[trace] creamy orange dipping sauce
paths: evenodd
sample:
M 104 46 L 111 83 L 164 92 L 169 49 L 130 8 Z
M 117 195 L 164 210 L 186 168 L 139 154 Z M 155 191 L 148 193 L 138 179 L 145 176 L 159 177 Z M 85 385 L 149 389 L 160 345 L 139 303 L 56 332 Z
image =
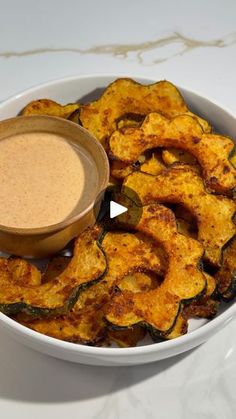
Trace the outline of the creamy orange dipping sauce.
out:
M 90 202 L 95 198 L 98 185 L 98 175 L 96 166 L 91 156 L 83 149 L 67 141 L 59 135 L 45 132 L 32 132 L 9 137 L 0 141 L 0 224 L 8 227 L 29 228 L 43 227 L 58 223 L 75 214 L 85 209 Z

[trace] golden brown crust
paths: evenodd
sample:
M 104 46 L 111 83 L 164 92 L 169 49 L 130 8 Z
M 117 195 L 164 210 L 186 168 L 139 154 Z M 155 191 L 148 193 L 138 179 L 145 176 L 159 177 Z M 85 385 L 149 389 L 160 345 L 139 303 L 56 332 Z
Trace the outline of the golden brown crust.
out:
M 126 276 L 135 272 L 145 272 L 149 270 L 158 274 L 163 274 L 166 263 L 166 256 L 153 239 L 146 237 L 139 233 L 133 234 L 129 232 L 115 231 L 111 231 L 106 234 L 102 242 L 102 247 L 106 255 L 108 263 L 108 270 L 104 280 L 112 287 L 120 281 Z
M 198 227 L 198 239 L 203 245 L 205 249 L 205 257 L 213 265 L 220 266 L 222 255 L 222 247 L 235 235 L 235 225 L 232 219 L 235 212 L 235 203 L 231 200 L 222 196 L 208 194 L 205 190 L 201 177 L 187 166 L 178 165 L 169 169 L 157 176 L 152 176 L 145 174 L 136 172 L 128 176 L 124 182 L 123 187 L 123 192 L 129 194 L 134 191 L 144 205 L 154 202 L 167 203 L 177 203 L 185 206 L 196 219 Z M 133 195 L 133 199 L 137 198 Z
M 1 311 L 10 313 L 12 308 L 14 312 L 19 311 L 29 312 L 36 315 L 52 315 L 67 312 L 71 306 L 75 303 L 82 288 L 87 286 L 91 283 L 101 278 L 106 269 L 106 259 L 102 251 L 98 246 L 96 241 L 99 234 L 99 229 L 95 227 L 83 232 L 76 241 L 74 250 L 74 254 L 66 269 L 56 278 L 48 282 L 32 287 L 31 286 L 13 283 L 10 275 L 0 275 L 0 303 Z
M 203 132 L 201 127 L 195 119 L 186 115 L 180 115 L 170 120 L 157 113 L 151 113 L 145 119 L 140 128 L 129 128 L 115 131 L 111 136 L 109 141 L 111 157 L 127 163 L 131 163 L 136 161 L 140 155 L 146 151 L 155 147 L 174 147 L 191 153 L 198 161 L 202 169 L 202 174 L 208 189 L 214 192 L 222 194 L 231 195 L 236 187 L 236 170 L 230 162 L 229 158 L 234 149 L 234 142 L 229 138 L 214 134 L 208 134 Z
M 95 345 L 105 338 L 106 344 L 111 341 L 128 346 L 133 345 L 138 337 L 144 336 L 143 330 L 135 329 L 133 333 L 108 333 L 107 324 L 104 320 L 104 313 L 106 305 L 112 297 L 114 285 L 119 283 L 121 287 L 132 289 L 133 292 L 151 288 L 156 280 L 156 276 L 152 273 L 141 273 L 135 271 L 151 269 L 158 273 L 162 271 L 161 261 L 164 257 L 159 251 L 155 244 L 151 239 L 142 237 L 142 234 L 134 234 L 116 231 L 107 233 L 103 241 L 103 248 L 106 253 L 108 264 L 108 270 L 102 281 L 85 290 L 78 299 L 72 310 L 65 315 L 50 319 L 34 319 L 30 316 L 26 316 L 21 314 L 16 316 L 16 320 L 25 325 L 39 332 L 59 339 Z M 45 276 L 50 283 L 62 270 L 63 264 L 68 263 L 65 258 L 57 257 L 52 260 L 47 269 Z M 130 272 L 128 276 L 125 275 Z
M 107 87 L 101 97 L 97 100 L 81 107 L 80 114 L 80 119 L 83 126 L 96 136 L 97 139 L 103 143 L 105 139 L 116 129 L 116 121 L 120 119 L 123 115 L 131 113 L 131 114 L 146 115 L 151 112 L 160 112 L 164 115 L 169 118 L 179 114 L 188 113 L 188 109 L 180 93 L 174 85 L 167 81 L 162 81 L 148 85 L 142 85 L 131 79 L 126 78 L 122 78 L 116 80 Z M 210 127 L 207 122 L 196 116 L 203 126 L 205 131 L 210 131 Z
M 22 110 L 21 114 L 22 116 L 41 115 L 45 115 L 59 117 L 67 119 L 73 113 L 78 109 L 79 109 L 80 105 L 76 103 L 72 104 L 62 105 L 52 100 L 48 99 L 40 99 L 31 102 Z
M 180 301 L 191 299 L 202 293 L 206 285 L 206 281 L 204 275 L 199 271 L 198 266 L 199 260 L 203 254 L 202 246 L 196 241 L 180 234 L 178 234 L 174 215 L 172 211 L 160 205 L 150 205 L 143 208 L 143 213 L 138 225 L 133 224 L 134 219 L 132 216 L 136 210 L 135 205 L 130 202 L 129 214 L 126 213 L 119 217 L 120 222 L 150 236 L 158 243 L 162 245 L 168 256 L 168 267 L 163 281 L 160 286 L 152 290 L 144 292 L 135 293 L 125 290 L 114 296 L 107 310 L 106 317 L 110 323 L 122 327 L 129 327 L 140 323 L 145 325 L 153 330 L 161 333 L 170 331 L 174 324 L 180 308 Z
M 0 309 L 8 313 L 22 311 L 14 316 L 17 321 L 39 332 L 59 339 L 91 345 L 117 345 L 123 347 L 135 346 L 149 329 L 153 338 L 172 339 L 187 333 L 189 319 L 193 317 L 211 318 L 216 314 L 219 304 L 215 299 L 216 294 L 227 300 L 236 295 L 235 265 L 236 251 L 235 239 L 228 241 L 236 233 L 232 219 L 236 205 L 226 197 L 210 195 L 207 191 L 231 195 L 235 187 L 236 155 L 232 157 L 233 143 L 229 138 L 210 134 L 211 128 L 208 122 L 190 112 L 177 88 L 166 80 L 145 86 L 130 79 L 118 79 L 109 86 L 98 100 L 87 105 L 69 104 L 64 106 L 48 99 L 42 99 L 28 103 L 21 115 L 50 115 L 69 119 L 89 129 L 107 149 L 110 134 L 110 156 L 120 160 L 110 160 L 111 183 L 124 183 L 123 192 L 127 193 L 126 185 L 137 192 L 145 205 L 140 221 L 133 214 L 134 205 L 128 200 L 129 211 L 117 219 L 117 226 L 129 231 L 109 231 L 97 242 L 100 229 L 95 227 L 77 240 L 73 258 L 56 257 L 51 260 L 45 273 L 41 274 L 34 266 L 19 258 L 0 259 Z M 200 270 L 200 262 L 205 247 L 205 259 L 219 268 L 224 245 L 223 263 L 214 278 Z M 174 212 L 162 206 L 158 202 L 167 204 Z M 112 330 L 113 327 L 125 327 L 125 330 Z M 79 296 L 77 288 L 83 289 Z M 204 178 L 206 189 L 200 176 Z M 177 166 L 166 170 L 171 165 Z M 202 245 L 196 241 L 197 236 Z

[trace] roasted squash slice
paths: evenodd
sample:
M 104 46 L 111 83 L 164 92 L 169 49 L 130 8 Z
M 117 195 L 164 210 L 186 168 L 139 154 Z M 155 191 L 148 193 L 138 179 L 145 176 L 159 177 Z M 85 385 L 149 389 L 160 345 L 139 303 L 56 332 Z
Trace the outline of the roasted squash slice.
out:
M 151 174 L 156 175 L 160 174 L 167 167 L 163 163 L 159 153 L 157 152 L 152 152 L 150 156 L 144 156 L 144 162 L 140 161 L 136 162 L 132 165 L 121 161 L 115 160 L 110 161 L 111 174 L 115 179 L 122 180 L 131 173 L 135 171 L 140 171 Z
M 71 312 L 64 316 L 61 316 L 56 319 L 48 319 L 42 319 L 38 324 L 46 330 L 46 334 L 53 336 L 57 328 L 58 330 L 57 338 L 64 340 L 76 342 L 93 345 L 99 344 L 107 335 L 107 325 L 104 319 L 104 309 L 111 297 L 106 281 L 102 280 L 84 291 L 80 296 L 77 302 L 71 311 Z
M 104 311 L 98 308 L 98 304 L 94 301 L 92 302 L 90 307 L 86 307 L 79 312 L 73 311 L 64 316 L 53 319 L 32 319 L 28 316 L 22 315 L 22 313 L 18 314 L 16 320 L 22 324 L 40 333 L 65 341 L 90 345 L 109 346 L 114 343 L 121 347 L 129 347 L 136 346 L 138 342 L 144 338 L 146 332 L 144 328 L 140 327 L 136 327 L 125 330 L 112 330 L 107 328 L 107 324 L 104 320 Z
M 108 292 L 108 288 L 105 282 L 101 281 L 84 290 L 71 310 L 66 314 L 52 318 L 46 318 L 44 317 L 35 319 L 31 314 L 19 313 L 14 317 L 16 321 L 40 333 L 62 340 L 78 343 L 93 345 L 99 344 L 106 337 L 107 329 L 102 308 L 110 297 Z M 59 256 L 53 258 L 49 263 L 45 273 L 42 278 L 44 283 L 55 280 L 67 267 L 70 261 L 70 257 L 63 257 Z
M 38 332 L 58 339 L 76 343 L 97 345 L 105 336 L 105 325 L 102 312 L 95 307 L 95 302 L 89 307 L 85 308 L 79 312 L 72 310 L 65 315 L 57 318 L 47 318 L 35 319 L 20 312 L 15 318 L 18 322 Z
M 223 262 L 220 270 L 216 273 L 215 277 L 217 284 L 217 288 L 218 292 L 223 300 L 228 301 L 232 299 L 236 296 L 236 237 L 234 237 L 225 248 L 223 252 Z
M 161 244 L 168 256 L 168 267 L 163 281 L 160 286 L 152 290 L 136 293 L 125 290 L 114 296 L 110 304 L 108 305 L 106 317 L 111 324 L 121 327 L 129 327 L 139 324 L 143 325 L 150 329 L 154 335 L 170 332 L 174 326 L 181 307 L 181 302 L 195 298 L 204 292 L 206 285 L 206 281 L 204 276 L 198 268 L 199 261 L 203 254 L 203 249 L 199 242 L 178 233 L 175 218 L 173 212 L 169 209 L 160 205 L 150 205 L 143 208 L 143 213 L 139 223 L 135 225 L 136 220 L 135 211 L 137 211 L 135 204 L 130 202 L 129 211 L 118 217 L 120 223 L 127 227 L 134 228 L 151 237 L 159 244 Z
M 226 197 L 208 194 L 205 190 L 201 177 L 187 166 L 178 165 L 169 169 L 157 176 L 153 176 L 146 174 L 137 172 L 130 175 L 125 179 L 123 186 L 123 192 L 129 194 L 134 191 L 144 205 L 154 202 L 167 203 L 174 203 L 181 204 L 186 207 L 195 218 L 198 226 L 198 239 L 203 245 L 205 249 L 205 258 L 212 264 L 216 266 L 220 266 L 222 257 L 222 247 L 235 235 L 235 225 L 232 219 L 235 212 L 235 203 Z M 134 195 L 129 197 L 135 199 Z
M 145 291 L 156 288 L 159 284 L 157 283 L 161 280 L 152 272 L 135 272 L 131 274 L 124 277 L 119 283 L 119 289 L 123 290 L 127 290 L 131 291 L 135 293 Z M 146 333 L 146 329 L 140 326 L 136 326 L 122 330 L 117 330 L 114 328 L 108 328 L 107 338 L 110 343 L 115 342 L 118 346 L 123 347 L 129 347 L 136 346 L 138 342 L 144 338 Z
M 188 320 L 192 318 L 202 318 L 211 319 L 217 314 L 219 307 L 219 301 L 215 300 L 213 297 L 216 290 L 216 283 L 215 278 L 204 272 L 205 278 L 206 276 L 207 285 L 205 294 L 199 298 L 189 303 L 184 305 L 181 312 L 178 317 L 175 325 L 171 333 L 163 336 L 167 339 L 172 339 L 187 333 L 188 325 Z
M 168 166 L 177 163 L 185 163 L 189 165 L 199 173 L 201 172 L 201 169 L 195 157 L 189 153 L 182 150 L 173 148 L 170 148 L 162 151 L 162 158 L 166 166 Z M 234 154 L 233 156 L 229 158 L 229 162 L 236 168 L 236 155 Z
M 162 249 L 157 245 L 153 239 L 145 237 L 143 234 L 137 233 L 133 234 L 129 232 L 111 231 L 106 234 L 102 242 L 102 248 L 106 255 L 108 263 L 108 270 L 104 280 L 111 287 L 118 284 L 124 277 L 130 273 L 139 272 L 150 270 L 155 273 L 161 275 L 163 274 L 166 268 L 166 256 Z
M 23 285 L 17 284 L 11 279 L 11 275 L 7 274 L 5 270 L 1 270 L 0 283 L 0 311 L 10 315 L 21 311 L 37 316 L 53 316 L 67 312 L 76 302 L 81 291 L 101 279 L 105 272 L 106 268 L 106 259 L 103 252 L 100 248 L 97 241 L 100 232 L 100 228 L 94 227 L 83 232 L 76 241 L 73 258 L 63 273 L 53 280 L 37 286 Z
M 80 105 L 76 103 L 72 104 L 62 105 L 52 100 L 48 99 L 41 99 L 30 102 L 23 110 L 22 109 L 21 115 L 25 116 L 38 115 L 45 115 L 58 117 L 65 118 L 65 119 L 69 118 L 72 113 L 79 109 Z
M 162 263 L 165 263 L 163 254 L 152 240 L 143 236 L 139 233 L 135 234 L 115 231 L 117 232 L 109 232 L 104 235 L 102 245 L 108 261 L 108 269 L 102 280 L 96 284 L 83 291 L 71 311 L 62 316 L 50 319 L 46 318 L 36 319 L 32 319 L 32 316 L 22 314 L 16 315 L 16 320 L 25 325 L 41 333 L 63 340 L 93 345 L 99 344 L 105 339 L 106 344 L 113 342 L 119 343 L 121 346 L 123 338 L 123 346 L 133 345 L 138 337 L 144 336 L 144 331 L 136 329 L 124 334 L 117 333 L 117 338 L 115 338 L 115 332 L 108 334 L 107 324 L 104 320 L 104 312 L 106 305 L 111 298 L 115 283 L 121 283 L 125 287 L 129 281 L 129 288 L 141 290 L 144 287 L 151 287 L 151 281 L 154 281 L 152 274 L 136 273 L 136 270 L 151 269 L 156 273 L 163 272 Z M 48 268 L 43 277 L 43 281 L 49 283 L 55 280 L 58 276 L 68 264 L 68 258 L 57 257 L 53 259 L 49 264 Z M 132 276 L 126 277 L 123 283 L 123 278 L 128 272 L 132 272 Z M 137 255 L 132 258 L 132 254 Z
M 82 106 L 80 110 L 80 120 L 83 126 L 89 130 L 100 141 L 104 143 L 106 138 L 110 136 L 112 132 L 116 129 L 116 122 L 120 120 L 123 115 L 129 114 L 146 115 L 151 112 L 160 112 L 167 117 L 171 118 L 179 114 L 188 113 L 192 115 L 189 111 L 180 93 L 174 85 L 167 81 L 162 81 L 149 85 L 142 85 L 131 79 L 126 78 L 122 78 L 116 80 L 107 87 L 102 95 L 98 100 Z M 204 131 L 209 132 L 211 129 L 207 121 L 195 115 L 199 122 L 203 127 Z
M 230 138 L 212 134 L 203 133 L 202 129 L 198 122 L 193 118 L 185 115 L 181 115 L 169 120 L 163 116 L 157 113 L 151 113 L 145 119 L 140 128 L 129 128 L 121 130 L 116 130 L 111 136 L 109 141 L 111 156 L 116 159 L 129 163 L 135 162 L 139 156 L 149 149 L 156 147 L 175 147 L 191 153 L 198 161 L 202 169 L 202 174 L 208 189 L 214 192 L 222 194 L 231 195 L 236 187 L 236 170 L 228 159 L 234 150 L 234 143 Z
M 186 305 L 183 310 L 183 317 L 187 319 L 194 318 L 201 318 L 212 319 L 217 313 L 219 309 L 219 301 L 216 300 L 211 298 L 203 297 L 197 301 L 193 301 L 190 305 Z

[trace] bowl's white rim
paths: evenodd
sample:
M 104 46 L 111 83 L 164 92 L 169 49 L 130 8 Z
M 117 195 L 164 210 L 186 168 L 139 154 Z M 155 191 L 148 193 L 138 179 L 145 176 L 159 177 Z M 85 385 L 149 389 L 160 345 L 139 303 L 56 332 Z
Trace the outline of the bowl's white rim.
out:
M 201 343 L 210 336 L 222 326 L 223 327 L 233 319 L 236 315 L 236 301 L 221 314 L 198 328 L 182 336 L 172 340 L 149 344 L 149 345 L 127 348 L 111 348 L 95 347 L 74 343 L 64 341 L 51 337 L 45 335 L 30 329 L 18 323 L 14 320 L 0 312 L 0 321 L 12 331 L 16 331 L 17 333 L 51 347 L 56 347 L 64 351 L 74 353 L 78 353 L 78 355 L 99 356 L 110 358 L 117 357 L 129 357 L 137 355 L 146 355 L 166 351 L 170 354 L 172 351 L 177 353 L 180 348 L 188 347 L 191 342 L 193 347 L 195 343 Z M 63 83 L 76 81 L 79 79 L 105 78 L 113 79 L 121 77 L 132 77 L 133 79 L 146 81 L 151 83 L 157 80 L 150 76 L 140 75 L 129 73 L 92 73 L 71 76 L 63 78 L 59 78 L 45 83 L 35 85 L 16 94 L 12 95 L 7 99 L 0 103 L 0 110 L 15 100 L 29 94 L 35 93 L 35 91 L 55 85 Z M 178 85 L 181 90 L 203 98 L 211 102 L 215 105 L 219 107 L 231 117 L 235 119 L 235 116 L 226 107 L 221 105 L 212 99 L 194 91 Z

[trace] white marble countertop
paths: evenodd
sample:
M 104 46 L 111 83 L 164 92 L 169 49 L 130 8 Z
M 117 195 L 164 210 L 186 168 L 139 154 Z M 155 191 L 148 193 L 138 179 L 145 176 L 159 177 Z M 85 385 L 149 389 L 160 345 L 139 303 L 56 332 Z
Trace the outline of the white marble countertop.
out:
M 40 0 L 36 2 L 28 0 L 0 0 L 0 101 L 35 84 L 70 75 L 111 72 L 149 76 L 159 79 L 166 79 L 208 97 L 236 113 L 236 4 L 234 0 L 181 0 L 175 1 L 141 0 L 85 0 Z M 236 417 L 236 341 L 235 337 L 236 321 L 234 321 L 204 345 L 186 354 L 145 366 L 124 368 L 104 368 L 83 366 L 65 362 L 42 355 L 19 344 L 1 332 L 0 359 L 0 413 L 4 419 L 52 418 L 114 419 L 120 418 L 157 419 L 199 419 L 232 419 Z

